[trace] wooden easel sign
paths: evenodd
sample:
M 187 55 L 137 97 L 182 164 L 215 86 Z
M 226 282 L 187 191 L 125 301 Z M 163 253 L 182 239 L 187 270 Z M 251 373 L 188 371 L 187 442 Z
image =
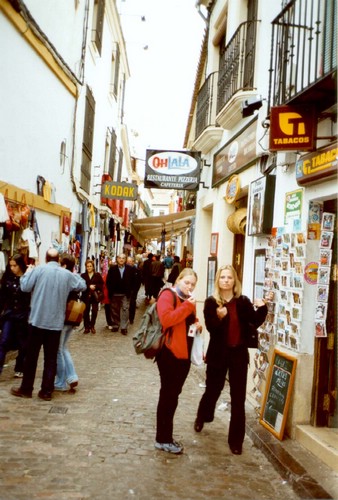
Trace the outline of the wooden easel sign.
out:
M 284 432 L 287 416 L 292 390 L 297 362 L 297 358 L 274 349 L 273 357 L 270 368 L 263 404 L 261 410 L 260 423 L 279 439 L 282 440 Z

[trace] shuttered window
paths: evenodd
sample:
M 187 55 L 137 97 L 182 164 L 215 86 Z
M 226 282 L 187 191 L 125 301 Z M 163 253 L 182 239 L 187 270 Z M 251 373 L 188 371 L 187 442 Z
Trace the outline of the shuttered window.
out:
M 86 94 L 85 116 L 84 125 L 82 153 L 81 176 L 81 187 L 88 193 L 90 192 L 91 170 L 92 151 L 93 145 L 94 128 L 95 114 L 95 101 L 92 93 L 89 87 L 87 85 Z
M 111 134 L 110 149 L 109 162 L 109 166 L 108 171 L 112 179 L 116 181 L 115 176 L 116 154 L 116 146 L 117 138 L 116 133 L 114 129 L 112 129 Z

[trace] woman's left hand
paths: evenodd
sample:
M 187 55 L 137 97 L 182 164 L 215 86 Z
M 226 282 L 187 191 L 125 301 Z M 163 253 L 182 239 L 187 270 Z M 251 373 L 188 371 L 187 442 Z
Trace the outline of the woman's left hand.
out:
M 198 333 L 201 333 L 202 329 L 202 324 L 198 321 L 195 322 L 196 330 Z

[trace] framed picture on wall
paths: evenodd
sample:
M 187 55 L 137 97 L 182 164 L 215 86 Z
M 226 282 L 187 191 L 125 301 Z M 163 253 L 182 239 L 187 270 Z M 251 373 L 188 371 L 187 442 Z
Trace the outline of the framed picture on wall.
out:
M 270 234 L 272 226 L 273 218 L 274 193 L 275 191 L 275 176 L 271 175 L 263 176 L 250 183 L 250 190 L 248 216 L 248 235 L 257 235 Z
M 211 234 L 210 251 L 210 255 L 213 256 L 217 256 L 218 246 L 218 238 L 219 234 L 217 233 L 213 233 Z
M 210 257 L 208 258 L 207 279 L 207 297 L 209 297 L 213 293 L 215 285 L 215 277 L 217 270 L 217 257 Z

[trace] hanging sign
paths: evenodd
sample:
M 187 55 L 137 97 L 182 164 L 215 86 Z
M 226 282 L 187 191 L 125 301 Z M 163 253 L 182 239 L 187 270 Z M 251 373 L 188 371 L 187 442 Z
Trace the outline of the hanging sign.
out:
M 200 153 L 196 152 L 186 151 L 154 150 L 146 150 L 146 160 L 144 186 L 147 188 L 185 190 L 197 191 L 199 189 L 200 173 Z
M 312 108 L 308 109 L 301 106 L 292 106 L 286 105 L 282 106 L 272 107 L 270 113 L 270 143 L 269 147 L 270 151 L 286 151 L 288 150 L 295 151 L 314 150 L 314 112 Z
M 123 182 L 117 182 L 107 181 L 102 185 L 101 194 L 102 198 L 112 199 L 129 200 L 136 200 L 138 195 L 138 189 L 137 185 L 129 183 Z

